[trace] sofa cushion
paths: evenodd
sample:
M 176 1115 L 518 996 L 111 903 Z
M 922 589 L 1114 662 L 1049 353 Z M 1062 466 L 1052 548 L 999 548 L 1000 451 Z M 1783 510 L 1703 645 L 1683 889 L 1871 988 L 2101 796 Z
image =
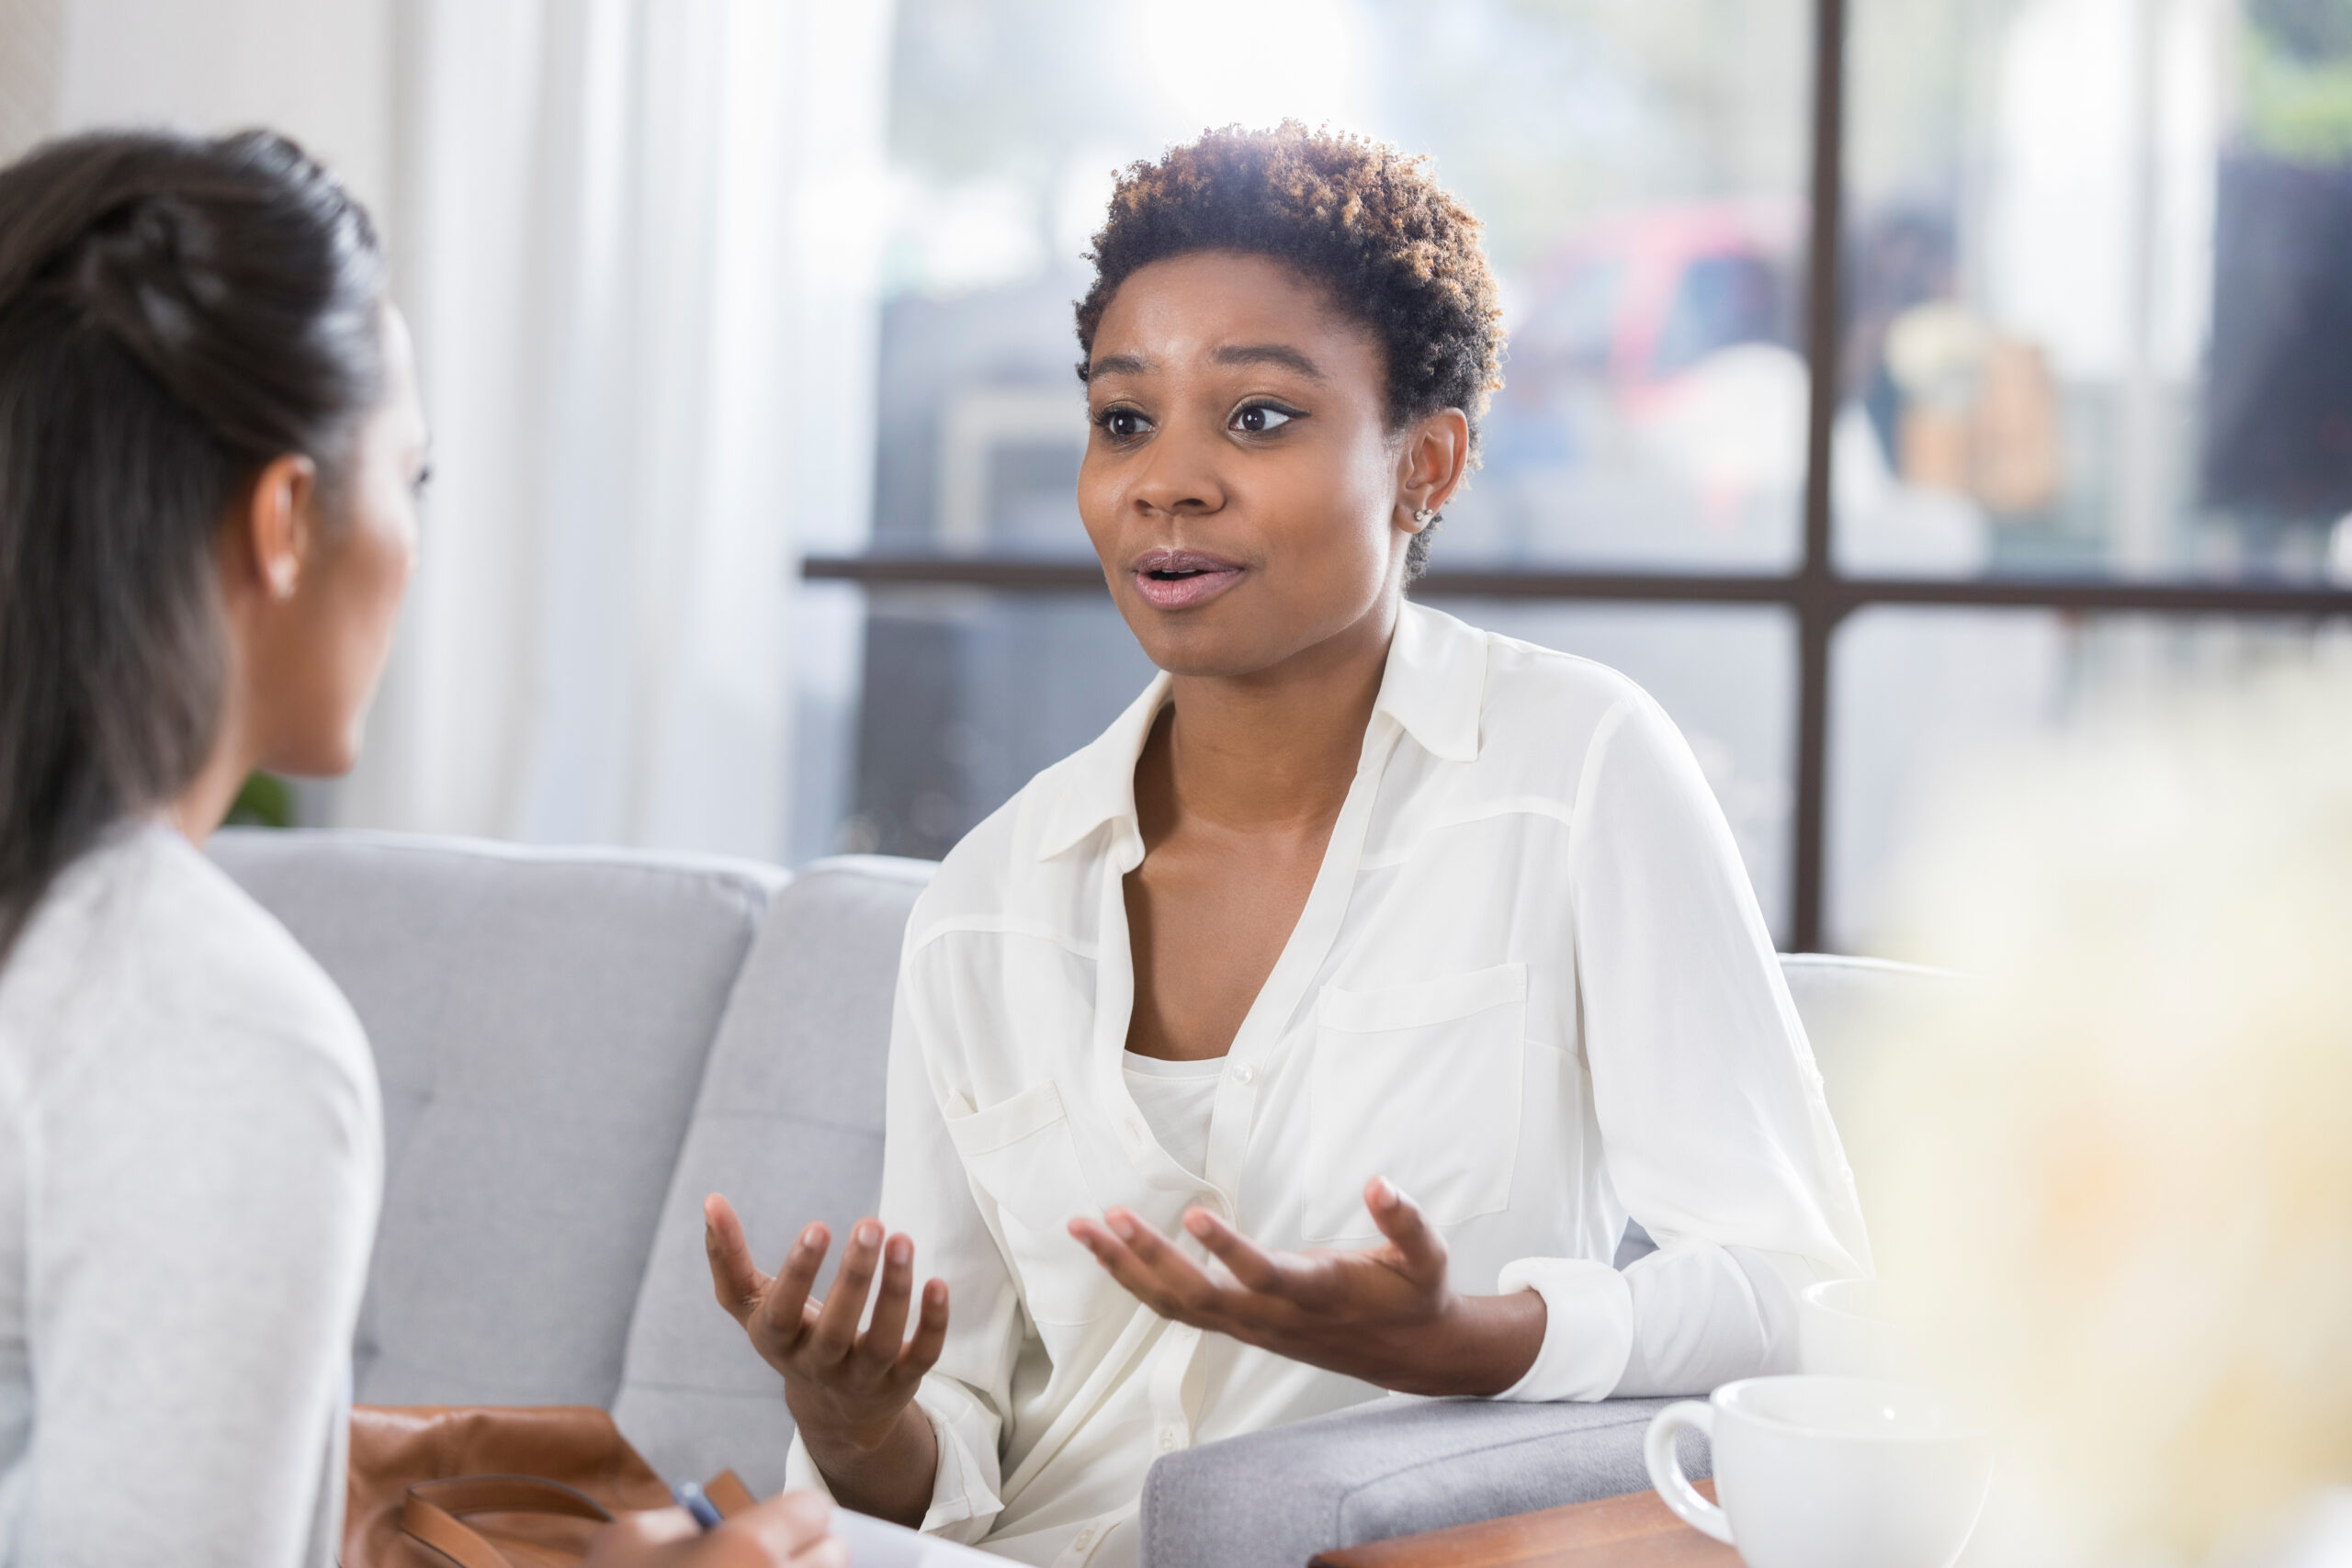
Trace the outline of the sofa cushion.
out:
M 741 1213 L 756 1257 L 773 1269 L 801 1226 L 821 1218 L 839 1237 L 876 1205 L 880 1183 L 885 1066 L 896 973 L 906 919 L 933 868 L 931 863 L 846 856 L 811 863 L 779 896 L 746 962 L 724 1018 L 666 1201 L 632 1327 L 616 1417 L 623 1431 L 665 1475 L 701 1476 L 731 1465 L 757 1493 L 780 1487 L 791 1427 L 777 1379 L 712 1297 L 703 1243 L 702 1201 L 712 1191 L 727 1193 Z
M 1150 1568 L 1298 1568 L 1317 1551 L 1620 1495 L 1647 1487 L 1642 1444 L 1649 1421 L 1669 1400 L 1547 1404 L 1391 1399 L 1184 1451 L 1157 1461 L 1147 1477 L 1141 1513 L 1143 1561 Z M 1686 1472 L 1696 1478 L 1709 1474 L 1704 1440 L 1691 1438 L 1680 1447 Z
M 739 970 L 782 874 L 755 865 L 594 852 L 548 852 L 387 835 L 230 830 L 212 840 L 215 860 L 286 924 L 349 997 L 372 1042 L 385 1096 L 387 1177 L 379 1235 L 355 1348 L 357 1397 L 376 1403 L 607 1403 L 618 1388 L 626 1333 L 707 1053 Z

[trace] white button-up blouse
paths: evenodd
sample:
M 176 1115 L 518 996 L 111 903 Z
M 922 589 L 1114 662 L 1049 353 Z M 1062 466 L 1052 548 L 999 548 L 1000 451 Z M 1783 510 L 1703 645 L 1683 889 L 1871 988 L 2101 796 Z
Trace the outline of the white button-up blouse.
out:
M 1681 736 L 1647 694 L 1605 667 L 1480 631 L 1409 602 L 1403 609 L 1356 772 L 1303 913 L 1225 1059 L 1198 1176 L 1163 1151 L 1131 1096 L 1122 1061 L 1134 989 L 1122 879 L 1143 860 L 1132 773 L 1169 686 L 1164 676 L 1090 746 L 1044 772 L 952 851 L 913 912 L 905 942 L 890 1051 L 882 1219 L 915 1238 L 918 1270 L 949 1281 L 952 1320 L 944 1356 L 918 1396 L 939 1435 L 939 1472 L 925 1529 L 1034 1563 L 1131 1562 L 1144 1472 L 1160 1454 L 1377 1398 L 1374 1387 L 1160 1319 L 1126 1294 L 1064 1229 L 1069 1217 L 1124 1203 L 1203 1257 L 1177 1219 L 1200 1202 L 1271 1247 L 1364 1247 L 1379 1241 L 1361 1192 L 1374 1173 L 1399 1184 L 1443 1232 L 1459 1291 L 1542 1292 L 1548 1321 L 1538 1360 L 1504 1399 L 1563 1400 L 1691 1391 L 1793 1364 L 1793 1301 L 1805 1283 L 1869 1271 L 1860 1206 L 1811 1055 L 1725 821 Z M 1620 1272 L 1611 1264 L 1630 1214 L 1660 1248 Z M 818 1480 L 797 1442 L 792 1479 Z

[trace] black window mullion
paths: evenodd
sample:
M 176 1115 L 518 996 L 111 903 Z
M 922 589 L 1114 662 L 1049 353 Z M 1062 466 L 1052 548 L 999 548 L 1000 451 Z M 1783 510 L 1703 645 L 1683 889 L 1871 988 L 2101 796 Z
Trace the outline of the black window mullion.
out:
M 1829 712 L 1829 658 L 1835 629 L 1848 606 L 1836 580 L 1832 552 L 1832 439 L 1840 394 L 1846 0 L 1815 0 L 1810 241 L 1807 256 L 1805 342 L 1809 389 L 1803 556 L 1791 596 L 1798 625 L 1798 694 L 1791 941 L 1796 952 L 1821 947 L 1826 863 L 1826 807 Z

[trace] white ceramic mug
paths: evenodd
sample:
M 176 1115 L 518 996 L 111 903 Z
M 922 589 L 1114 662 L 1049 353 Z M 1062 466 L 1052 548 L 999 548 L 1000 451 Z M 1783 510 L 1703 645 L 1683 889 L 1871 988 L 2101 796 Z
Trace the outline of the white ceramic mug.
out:
M 1718 1388 L 1708 1402 L 1680 1402 L 1657 1414 L 1645 1435 L 1645 1458 L 1652 1483 L 1669 1506 L 1694 1529 L 1736 1548 L 1747 1568 L 1951 1568 L 1974 1528 L 1990 1480 L 1990 1450 L 1984 1438 L 1941 1395 L 1913 1385 L 1847 1377 L 1792 1375 L 1746 1380 Z M 1699 1494 L 1679 1466 L 1675 1438 L 1688 1427 L 1711 1438 L 1719 1507 Z

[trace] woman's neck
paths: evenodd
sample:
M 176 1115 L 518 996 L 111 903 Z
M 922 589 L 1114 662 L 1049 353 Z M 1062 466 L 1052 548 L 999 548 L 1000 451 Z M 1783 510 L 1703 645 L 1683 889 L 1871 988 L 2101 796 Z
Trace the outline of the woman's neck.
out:
M 1152 738 L 1137 781 L 1147 841 L 1154 839 L 1152 818 L 1193 817 L 1236 830 L 1319 829 L 1336 816 L 1352 780 L 1383 677 L 1396 619 L 1392 611 L 1295 656 L 1273 669 L 1244 677 L 1175 677 L 1171 710 Z
M 229 682 L 218 736 L 210 755 L 198 773 L 164 807 L 163 818 L 192 842 L 200 845 L 224 821 L 243 784 L 258 762 L 257 748 L 250 739 L 245 703 L 238 681 Z

